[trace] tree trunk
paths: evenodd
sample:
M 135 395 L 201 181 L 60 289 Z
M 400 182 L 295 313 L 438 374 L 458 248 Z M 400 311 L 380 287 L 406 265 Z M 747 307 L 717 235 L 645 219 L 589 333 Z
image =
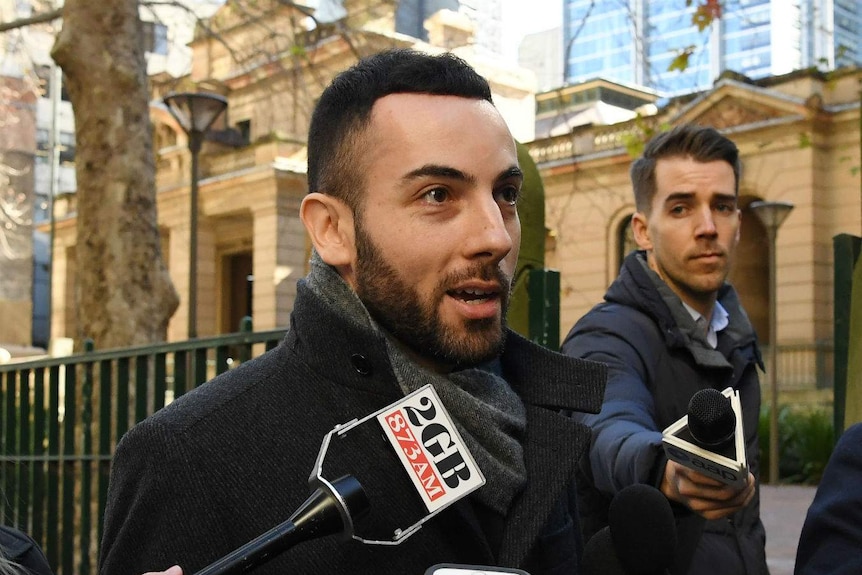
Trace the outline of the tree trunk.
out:
M 73 108 L 76 126 L 77 223 L 75 296 L 78 339 L 92 338 L 100 349 L 165 341 L 167 322 L 178 306 L 178 297 L 162 259 L 156 211 L 155 170 L 142 32 L 137 0 L 66 0 L 63 9 L 63 27 L 54 44 L 52 56 L 64 72 L 66 85 Z

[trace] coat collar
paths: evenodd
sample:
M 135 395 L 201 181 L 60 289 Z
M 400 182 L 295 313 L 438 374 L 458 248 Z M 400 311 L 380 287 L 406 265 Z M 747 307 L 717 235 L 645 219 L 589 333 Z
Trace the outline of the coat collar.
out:
M 315 371 L 329 375 L 342 385 L 391 397 L 393 402 L 401 393 L 389 361 L 387 347 L 382 335 L 376 336 L 363 329 L 339 320 L 325 304 L 315 297 L 301 279 L 297 287 L 297 296 L 286 341 L 288 346 L 302 349 Z M 606 379 L 606 367 L 599 363 L 567 356 L 540 346 L 509 330 L 507 334 L 501 362 L 504 377 L 525 403 L 563 410 L 598 413 L 601 407 Z
M 731 365 L 723 353 L 693 341 L 694 322 L 677 296 L 665 284 L 655 285 L 660 281 L 652 278 L 645 263 L 645 251 L 634 251 L 625 258 L 619 277 L 613 282 L 605 298 L 609 302 L 619 303 L 638 310 L 652 318 L 659 326 L 667 345 L 672 348 L 689 350 L 697 364 L 706 367 L 730 369 Z M 748 317 L 740 303 L 736 291 L 728 282 L 719 289 L 717 300 L 729 314 L 729 325 L 722 331 L 725 341 L 733 342 L 730 349 L 751 348 L 750 360 L 761 365 L 761 361 L 755 333 Z

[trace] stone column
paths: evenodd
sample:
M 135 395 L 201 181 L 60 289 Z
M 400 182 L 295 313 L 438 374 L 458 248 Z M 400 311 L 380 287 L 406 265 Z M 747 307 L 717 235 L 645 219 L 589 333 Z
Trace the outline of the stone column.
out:
M 283 182 L 279 182 L 276 203 L 253 210 L 253 272 L 254 276 L 253 313 L 253 324 L 256 331 L 287 327 L 295 298 L 297 280 L 306 274 L 307 262 L 307 237 L 299 216 L 299 208 L 304 190 L 288 190 Z

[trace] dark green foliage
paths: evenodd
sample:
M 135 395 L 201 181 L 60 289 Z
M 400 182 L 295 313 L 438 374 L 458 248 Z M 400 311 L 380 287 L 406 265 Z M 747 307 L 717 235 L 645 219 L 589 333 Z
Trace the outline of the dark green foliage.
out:
M 779 411 L 778 423 L 779 435 L 779 482 L 814 485 L 818 483 L 834 446 L 834 432 L 831 412 L 821 408 L 782 406 Z M 762 482 L 772 482 L 768 476 L 769 464 L 769 407 L 764 407 L 761 412 L 759 422 L 760 460 L 761 478 Z

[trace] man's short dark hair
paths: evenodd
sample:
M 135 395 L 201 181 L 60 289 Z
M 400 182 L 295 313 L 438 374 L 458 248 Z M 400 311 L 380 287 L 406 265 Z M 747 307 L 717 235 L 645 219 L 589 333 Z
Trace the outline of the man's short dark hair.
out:
M 664 158 L 690 158 L 697 162 L 725 161 L 732 167 L 735 179 L 734 190 L 737 196 L 741 169 L 738 148 L 732 141 L 713 128 L 688 124 L 684 124 L 658 135 L 648 142 L 641 157 L 633 162 L 630 171 L 637 211 L 649 215 L 652 201 L 656 193 L 656 180 L 655 173 L 657 160 Z
M 309 192 L 322 192 L 340 199 L 355 211 L 359 205 L 359 193 L 364 187 L 365 180 L 362 153 L 365 147 L 362 136 L 370 121 L 372 107 L 377 100 L 391 94 L 409 93 L 456 96 L 493 102 L 488 82 L 463 60 L 449 53 L 431 55 L 407 49 L 385 51 L 361 60 L 351 68 L 339 74 L 323 92 L 312 116 L 308 139 L 308 180 Z

